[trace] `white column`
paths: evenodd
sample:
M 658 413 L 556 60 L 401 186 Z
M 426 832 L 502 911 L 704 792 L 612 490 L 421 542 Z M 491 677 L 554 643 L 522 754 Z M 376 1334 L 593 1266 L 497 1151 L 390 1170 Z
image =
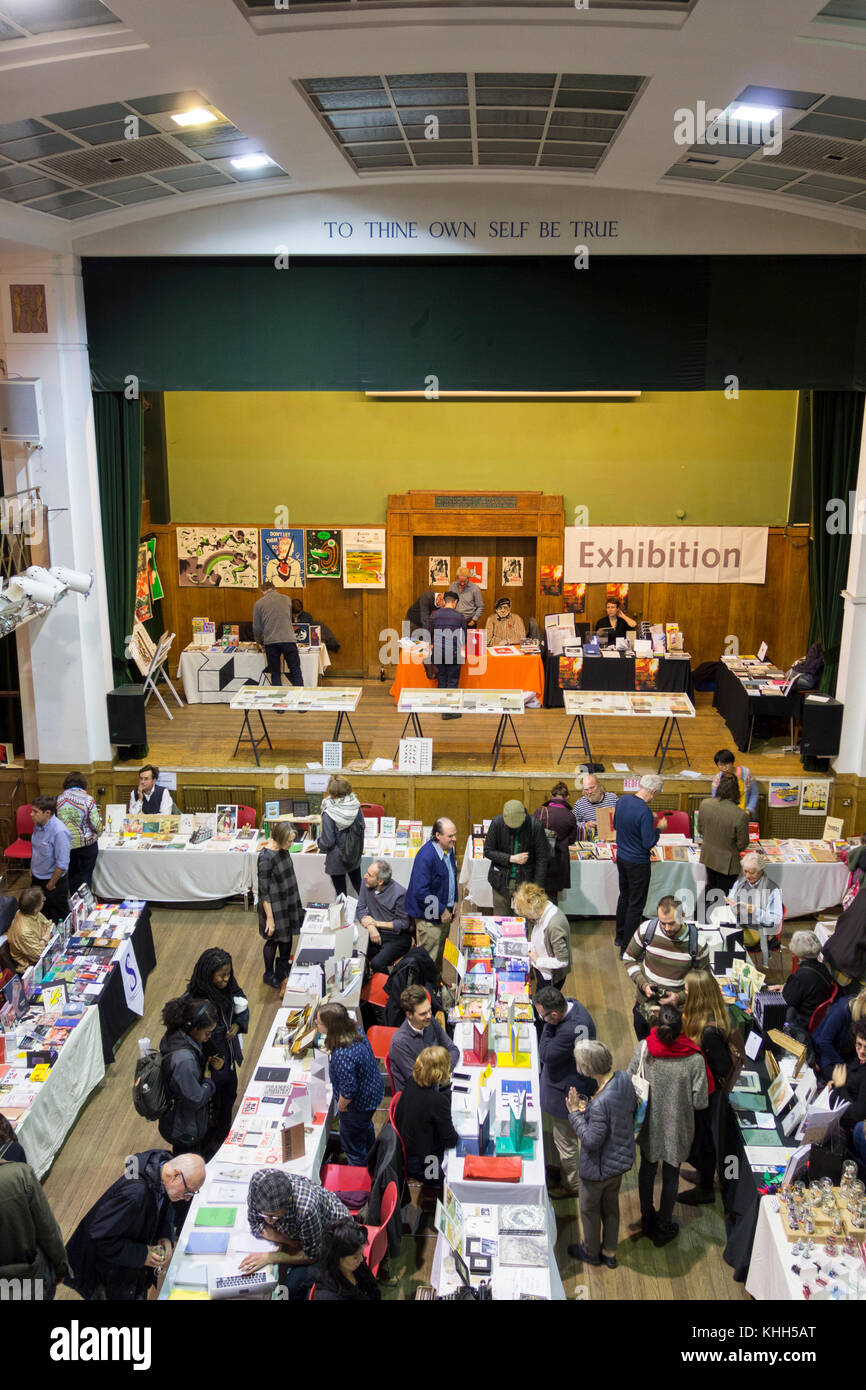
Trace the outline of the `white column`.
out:
M 852 532 L 848 574 L 844 598 L 844 613 L 836 696 L 844 705 L 840 752 L 834 763 L 835 772 L 866 777 L 866 426 L 862 431 L 856 491 L 848 499 L 848 525 Z
M 96 574 L 90 598 L 70 593 L 45 617 L 16 630 L 27 757 L 47 764 L 76 765 L 111 759 L 105 696 L 113 686 L 90 375 L 80 261 L 71 255 L 36 252 L 0 257 L 0 353 L 9 375 L 41 379 L 46 432 L 42 449 L 31 453 L 25 444 L 8 441 L 2 445 L 5 491 L 39 487 L 47 508 L 51 564 Z M 45 285 L 48 332 L 16 332 L 13 326 L 10 285 Z

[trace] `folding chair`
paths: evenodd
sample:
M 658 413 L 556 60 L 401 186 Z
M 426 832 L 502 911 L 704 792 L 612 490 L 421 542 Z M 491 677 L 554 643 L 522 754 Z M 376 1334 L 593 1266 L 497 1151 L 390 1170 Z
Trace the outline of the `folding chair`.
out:
M 144 679 L 145 708 L 151 695 L 155 694 L 169 719 L 173 717 L 157 686 L 157 682 L 161 679 L 167 684 L 179 706 L 183 709 L 183 702 L 177 692 L 165 668 L 169 653 L 175 637 L 174 633 L 164 633 L 159 640 Z

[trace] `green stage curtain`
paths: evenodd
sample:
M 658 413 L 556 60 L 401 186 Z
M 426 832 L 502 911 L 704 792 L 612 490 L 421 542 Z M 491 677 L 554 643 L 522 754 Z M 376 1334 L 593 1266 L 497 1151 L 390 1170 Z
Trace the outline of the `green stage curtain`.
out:
M 811 399 L 812 441 L 812 536 L 809 561 L 811 604 L 809 642 L 821 641 L 824 651 L 825 665 L 819 690 L 831 694 L 835 693 L 843 618 L 843 600 L 839 597 L 847 582 L 851 535 L 848 524 L 838 526 L 839 506 L 828 506 L 835 500 L 842 503 L 847 517 L 849 496 L 856 487 L 864 405 L 864 394 L 845 391 L 814 391 Z
M 142 433 L 140 400 L 127 400 L 121 392 L 96 392 L 93 397 L 107 595 L 114 680 L 116 686 L 127 684 L 132 680 L 125 654 L 127 637 L 132 631 L 135 603 L 137 560 L 142 508 Z

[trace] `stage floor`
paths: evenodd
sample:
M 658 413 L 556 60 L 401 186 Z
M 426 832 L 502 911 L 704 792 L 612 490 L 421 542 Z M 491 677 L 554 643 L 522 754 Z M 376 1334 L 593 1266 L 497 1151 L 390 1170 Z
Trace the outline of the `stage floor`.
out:
M 260 747 L 261 768 L 257 768 L 248 742 L 233 756 L 243 716 L 224 705 L 173 706 L 174 720 L 170 720 L 152 698 L 147 710 L 149 760 L 166 768 L 243 774 L 270 773 L 276 768 L 302 773 L 308 762 L 321 762 L 322 742 L 333 737 L 334 715 L 312 712 L 301 715 L 267 715 L 267 727 L 274 748 Z M 506 747 L 501 754 L 496 774 L 491 774 L 491 749 L 498 719 L 477 714 L 444 721 L 441 716 L 421 716 L 424 734 L 433 738 L 434 774 L 481 774 L 512 777 L 517 773 L 528 777 L 572 774 L 583 758 L 576 727 L 566 756 L 556 763 L 571 721 L 563 710 L 533 709 L 514 720 L 526 760 L 523 764 L 516 749 Z M 712 707 L 712 694 L 696 694 L 696 719 L 682 719 L 680 726 L 693 769 L 707 775 L 714 774 L 713 755 L 719 748 L 728 747 L 760 778 L 803 775 L 799 755 L 780 752 L 788 737 L 781 735 L 771 743 L 756 742 L 749 755 L 738 755 L 726 724 Z M 587 722 L 593 757 L 604 764 L 607 776 L 616 778 L 613 761 L 628 763 L 630 775 L 656 771 L 659 762 L 653 755 L 662 720 L 591 718 Z M 394 758 L 405 718 L 396 710 L 386 681 L 352 681 L 339 676 L 339 684 L 362 684 L 365 689 L 358 708 L 351 718 L 364 758 Z M 673 778 L 688 765 L 672 743 L 663 772 Z M 344 743 L 344 766 L 359 755 L 352 742 Z

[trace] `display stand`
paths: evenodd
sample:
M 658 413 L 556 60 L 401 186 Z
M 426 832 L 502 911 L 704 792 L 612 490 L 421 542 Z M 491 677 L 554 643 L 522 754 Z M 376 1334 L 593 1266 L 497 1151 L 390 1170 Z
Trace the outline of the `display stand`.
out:
M 573 717 L 557 761 L 559 763 L 569 748 L 575 723 L 579 730 L 587 764 L 590 770 L 599 770 L 600 765 L 593 764 L 586 723 L 586 717 L 611 717 L 641 719 L 650 718 L 663 718 L 664 722 L 653 755 L 661 754 L 658 771 L 662 771 L 674 732 L 677 736 L 686 762 L 690 762 L 679 725 L 679 718 L 695 718 L 694 706 L 687 696 L 682 694 L 659 694 L 644 692 L 629 694 L 600 695 L 592 692 L 564 691 L 565 712 Z
M 451 689 L 427 690 L 408 688 L 401 693 L 398 703 L 398 711 L 407 715 L 400 738 L 405 738 L 410 726 L 415 737 L 424 738 L 419 717 L 419 713 L 456 714 L 494 714 L 500 716 L 491 751 L 494 772 L 503 748 L 515 748 L 519 751 L 522 761 L 526 761 L 512 718 L 524 713 L 523 693 L 519 690 Z M 514 736 L 514 742 L 504 742 L 509 726 Z
M 173 717 L 157 686 L 157 682 L 161 680 L 167 684 L 179 706 L 183 709 L 183 703 L 165 668 L 175 637 L 175 633 L 163 633 L 155 645 L 141 622 L 135 622 L 130 647 L 130 653 L 144 680 L 143 686 L 145 709 L 152 694 L 155 694 L 170 721 Z
M 315 687 L 294 687 L 249 686 L 237 692 L 229 706 L 243 712 L 243 719 L 233 756 L 237 756 L 241 743 L 248 743 L 259 767 L 258 748 L 264 743 L 273 748 L 263 716 L 265 712 L 279 713 L 334 712 L 337 716 L 331 740 L 339 743 L 344 719 L 348 727 L 350 738 L 358 752 L 359 756 L 363 756 L 348 713 L 357 708 L 362 692 L 361 687 L 329 687 L 326 691 Z M 249 716 L 254 713 L 258 714 L 263 733 L 257 738 L 253 733 Z

